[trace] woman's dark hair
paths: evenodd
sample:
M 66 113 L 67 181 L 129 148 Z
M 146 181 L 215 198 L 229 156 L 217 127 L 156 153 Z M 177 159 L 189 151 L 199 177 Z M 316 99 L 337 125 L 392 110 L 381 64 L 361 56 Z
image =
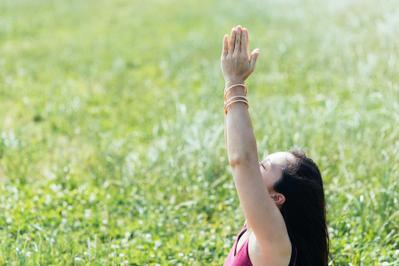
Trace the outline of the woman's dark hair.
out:
M 319 170 L 314 161 L 306 156 L 305 153 L 299 150 L 292 150 L 291 152 L 296 158 L 296 162 L 288 165 L 283 171 L 282 177 L 274 184 L 274 190 L 284 195 L 286 199 L 280 210 L 285 221 L 290 239 L 298 250 L 297 265 L 304 266 L 328 266 L 329 244 L 329 239 L 326 218 L 325 199 L 322 178 Z

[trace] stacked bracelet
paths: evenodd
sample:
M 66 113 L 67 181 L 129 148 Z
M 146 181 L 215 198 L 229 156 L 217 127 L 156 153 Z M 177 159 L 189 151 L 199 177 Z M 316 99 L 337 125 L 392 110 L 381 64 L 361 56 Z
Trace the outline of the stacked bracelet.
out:
M 228 108 L 230 105 L 236 102 L 242 102 L 246 104 L 247 108 L 249 107 L 248 101 L 246 97 L 247 91 L 247 87 L 243 84 L 235 84 L 225 89 L 224 94 L 224 100 L 225 98 L 224 106 L 224 110 L 225 114 L 227 114 Z M 240 95 L 241 96 L 234 96 L 230 98 L 226 101 L 227 95 L 230 89 L 237 86 L 241 86 L 244 87 L 245 91 L 244 96 Z
M 234 87 L 240 86 L 244 88 L 245 91 L 244 94 L 247 95 L 247 88 L 245 84 L 235 84 L 229 87 L 224 90 L 224 99 L 226 102 L 226 98 L 230 90 Z
M 229 100 L 229 101 L 225 103 L 224 107 L 224 111 L 226 115 L 227 114 L 228 108 L 231 104 L 238 102 L 242 102 L 246 104 L 247 108 L 249 107 L 248 101 L 247 100 L 245 96 L 238 96 L 234 97 L 231 98 L 237 98 L 235 97 L 239 98 L 235 100 Z

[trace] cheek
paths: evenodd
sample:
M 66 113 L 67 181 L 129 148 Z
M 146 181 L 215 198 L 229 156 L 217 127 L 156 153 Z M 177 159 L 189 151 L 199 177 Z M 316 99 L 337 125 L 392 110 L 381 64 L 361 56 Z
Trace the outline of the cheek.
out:
M 268 190 L 269 192 L 271 191 L 273 186 L 273 182 L 271 177 L 265 174 L 263 174 L 262 177 L 263 182 L 265 186 Z

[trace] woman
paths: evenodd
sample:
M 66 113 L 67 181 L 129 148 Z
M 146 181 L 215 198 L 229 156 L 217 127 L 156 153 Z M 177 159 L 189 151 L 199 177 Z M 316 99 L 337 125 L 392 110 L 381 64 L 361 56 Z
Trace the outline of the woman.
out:
M 225 135 L 229 161 L 233 174 L 235 184 L 246 221 L 225 261 L 224 266 L 239 265 L 271 265 L 275 266 L 300 265 L 314 266 L 323 265 L 328 265 L 328 257 L 329 241 L 326 223 L 325 202 L 323 184 L 320 172 L 316 164 L 301 151 L 279 152 L 268 155 L 263 160 L 259 162 L 256 142 L 248 110 L 247 89 L 244 81 L 253 72 L 259 53 L 257 48 L 249 55 L 249 40 L 248 31 L 244 28 L 238 26 L 233 28 L 230 36 L 224 36 L 221 60 L 221 66 L 225 81 Z

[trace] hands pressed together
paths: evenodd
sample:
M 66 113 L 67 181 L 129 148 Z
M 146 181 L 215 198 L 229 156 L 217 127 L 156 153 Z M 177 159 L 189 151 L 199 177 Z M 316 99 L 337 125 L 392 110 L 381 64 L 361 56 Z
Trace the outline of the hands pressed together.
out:
M 230 86 L 236 84 L 242 84 L 254 70 L 255 66 L 259 53 L 259 49 L 257 48 L 253 50 L 251 54 L 249 54 L 249 34 L 246 28 L 242 27 L 239 25 L 232 28 L 231 36 L 225 35 L 223 41 L 223 46 L 221 58 L 221 67 L 224 77 L 226 86 Z

